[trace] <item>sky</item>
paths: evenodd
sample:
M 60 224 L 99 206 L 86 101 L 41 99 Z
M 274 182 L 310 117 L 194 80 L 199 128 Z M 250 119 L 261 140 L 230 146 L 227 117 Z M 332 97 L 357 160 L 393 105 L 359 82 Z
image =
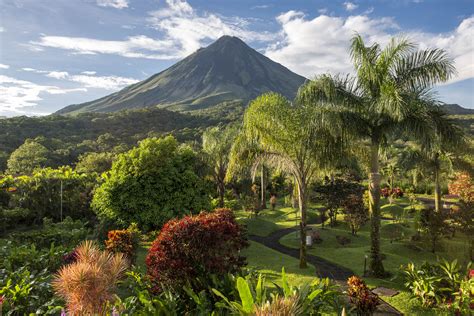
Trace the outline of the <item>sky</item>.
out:
M 293 71 L 308 78 L 327 72 L 344 74 L 353 72 L 348 51 L 349 40 L 356 32 L 362 35 L 367 43 L 377 42 L 384 45 L 394 36 L 404 36 L 419 44 L 420 49 L 443 48 L 454 60 L 458 72 L 450 81 L 434 88 L 438 98 L 447 103 L 457 103 L 465 107 L 474 108 L 474 0 L 367 0 L 363 1 L 311 0 L 187 0 L 0 0 L 0 116 L 28 115 L 33 116 L 50 114 L 65 106 L 93 100 L 112 93 L 161 71 L 200 48 L 208 45 L 223 35 L 238 36 L 250 46 Z

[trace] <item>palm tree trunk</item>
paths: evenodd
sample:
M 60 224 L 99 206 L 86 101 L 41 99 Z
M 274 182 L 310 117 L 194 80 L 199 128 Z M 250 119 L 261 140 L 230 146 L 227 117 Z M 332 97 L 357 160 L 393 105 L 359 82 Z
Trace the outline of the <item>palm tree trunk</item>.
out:
M 384 273 L 384 269 L 380 253 L 380 196 L 381 190 L 380 188 L 381 176 L 379 172 L 379 150 L 380 144 L 378 139 L 376 140 L 372 140 L 370 151 L 370 165 L 369 186 L 371 221 L 371 251 L 370 272 L 375 276 L 382 276 Z
M 301 183 L 298 183 L 298 198 L 300 214 L 301 214 L 300 231 L 301 242 L 300 249 L 300 268 L 307 268 L 306 253 L 306 225 L 307 221 L 306 220 L 307 216 L 306 193 L 306 184 L 304 180 L 302 180 Z
M 436 166 L 435 175 L 435 188 L 434 192 L 435 198 L 435 210 L 436 212 L 440 212 L 441 210 L 441 202 L 442 204 L 441 198 L 441 194 L 439 169 Z
M 261 209 L 263 210 L 267 208 L 266 203 L 266 190 L 265 171 L 265 167 L 262 163 L 261 172 Z
M 219 179 L 218 182 L 218 190 L 219 200 L 219 204 L 218 204 L 220 208 L 222 208 L 224 207 L 224 203 L 225 187 L 224 181 L 221 179 Z

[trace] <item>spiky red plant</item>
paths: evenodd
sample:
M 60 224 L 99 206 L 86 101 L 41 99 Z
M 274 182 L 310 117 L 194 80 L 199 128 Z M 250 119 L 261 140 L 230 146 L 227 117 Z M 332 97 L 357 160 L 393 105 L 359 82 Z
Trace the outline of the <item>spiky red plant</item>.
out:
M 68 312 L 74 315 L 105 315 L 107 303 L 113 301 L 113 296 L 115 292 L 117 283 L 129 265 L 123 254 L 113 254 L 107 251 L 101 251 L 95 242 L 89 241 L 84 241 L 76 250 L 76 261 L 71 264 L 62 267 L 53 279 L 52 284 L 55 290 L 56 294 L 66 300 Z

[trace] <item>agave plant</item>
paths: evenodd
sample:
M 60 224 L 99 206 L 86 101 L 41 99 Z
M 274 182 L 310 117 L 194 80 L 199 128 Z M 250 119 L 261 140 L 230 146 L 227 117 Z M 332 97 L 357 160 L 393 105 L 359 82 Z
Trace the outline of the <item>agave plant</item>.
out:
M 76 249 L 76 262 L 62 267 L 52 281 L 56 294 L 66 300 L 68 312 L 74 315 L 79 314 L 84 315 L 102 315 L 106 314 L 106 307 L 110 302 L 114 300 L 114 295 L 117 282 L 122 276 L 128 266 L 126 258 L 120 253 L 115 254 L 105 251 L 101 251 L 96 243 L 92 241 L 85 241 Z

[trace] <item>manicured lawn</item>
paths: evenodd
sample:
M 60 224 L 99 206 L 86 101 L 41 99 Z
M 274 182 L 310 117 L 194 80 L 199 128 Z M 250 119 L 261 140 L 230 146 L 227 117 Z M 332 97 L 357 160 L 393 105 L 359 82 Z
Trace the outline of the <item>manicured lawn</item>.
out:
M 282 267 L 284 267 L 289 281 L 293 285 L 301 284 L 305 282 L 311 282 L 315 277 L 315 268 L 312 264 L 306 269 L 299 269 L 299 260 L 289 256 L 280 253 L 274 250 L 255 242 L 250 241 L 250 247 L 243 251 L 243 256 L 247 257 L 248 267 L 265 274 L 268 285 L 274 282 L 280 285 L 280 282 Z
M 268 209 L 260 212 L 257 216 L 243 211 L 236 211 L 235 214 L 239 222 L 247 226 L 248 232 L 249 234 L 261 236 L 266 236 L 277 230 L 299 225 L 299 212 L 296 212 L 292 207 L 281 207 L 273 211 Z M 318 215 L 316 210 L 310 208 L 308 211 L 308 221 L 315 220 Z M 312 208 L 321 207 L 318 203 L 314 205 L 311 205 Z

